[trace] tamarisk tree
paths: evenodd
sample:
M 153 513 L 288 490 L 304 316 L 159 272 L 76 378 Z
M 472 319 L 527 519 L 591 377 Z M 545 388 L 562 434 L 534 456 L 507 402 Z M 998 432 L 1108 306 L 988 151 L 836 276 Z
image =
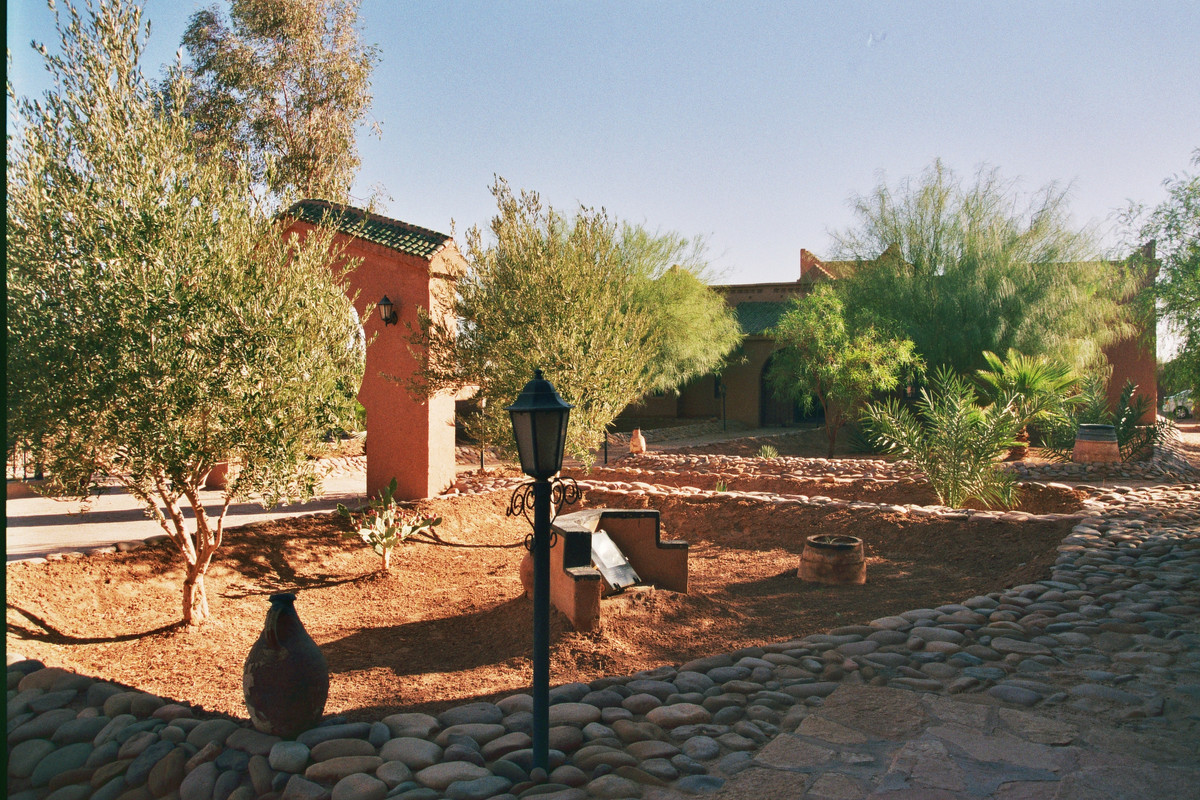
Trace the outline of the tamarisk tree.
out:
M 111 477 L 141 502 L 179 551 L 184 561 L 183 620 L 197 624 L 210 614 L 203 578 L 222 541 L 226 511 L 236 498 L 257 497 L 267 504 L 309 497 L 320 480 L 307 453 L 325 432 L 350 416 L 364 365 L 340 275 L 331 269 L 330 232 L 284 239 L 279 224 L 256 205 L 251 176 L 197 159 L 188 119 L 172 113 L 189 89 L 178 67 L 167 78 L 174 102 L 165 104 L 138 67 L 146 36 L 139 9 L 122 0 L 95 0 L 81 14 L 69 4 L 56 20 L 62 48 L 56 55 L 39 46 L 54 86 L 39 99 L 19 98 L 8 89 L 17 124 L 7 143 L 7 295 L 8 443 L 26 442 L 46 471 L 49 493 L 83 498 L 101 477 Z M 205 508 L 199 491 L 211 467 L 224 460 L 240 467 L 217 507 Z

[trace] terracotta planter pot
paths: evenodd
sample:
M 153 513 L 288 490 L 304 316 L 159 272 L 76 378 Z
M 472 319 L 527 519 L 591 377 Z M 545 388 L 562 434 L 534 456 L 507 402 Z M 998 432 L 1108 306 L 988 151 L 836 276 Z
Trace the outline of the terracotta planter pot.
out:
M 837 536 L 825 534 L 807 537 L 798 574 L 803 581 L 827 584 L 864 584 L 866 580 L 866 571 L 862 540 L 852 536 Z
M 206 477 L 204 483 L 204 488 L 220 490 L 226 488 L 229 482 L 236 478 L 240 470 L 240 466 L 231 464 L 230 462 L 222 461 L 215 464 Z
M 1072 461 L 1079 463 L 1120 463 L 1121 457 L 1114 426 L 1109 425 L 1087 424 L 1080 424 L 1072 454 Z

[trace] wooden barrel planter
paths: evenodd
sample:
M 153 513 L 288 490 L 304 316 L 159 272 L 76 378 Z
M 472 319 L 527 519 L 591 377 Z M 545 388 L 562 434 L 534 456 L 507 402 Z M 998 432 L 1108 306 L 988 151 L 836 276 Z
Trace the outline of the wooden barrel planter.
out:
M 1071 460 L 1078 463 L 1117 463 L 1121 461 L 1119 447 L 1114 426 L 1097 424 L 1081 424 L 1078 429 Z
M 864 584 L 866 580 L 866 570 L 862 540 L 855 536 L 822 534 L 807 537 L 798 574 L 803 581 L 827 584 Z

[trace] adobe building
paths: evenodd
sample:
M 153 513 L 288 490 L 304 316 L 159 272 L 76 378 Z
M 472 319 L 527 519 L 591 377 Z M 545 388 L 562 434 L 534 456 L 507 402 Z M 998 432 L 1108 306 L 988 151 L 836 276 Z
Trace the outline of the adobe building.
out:
M 723 418 L 752 427 L 771 427 L 794 424 L 802 418 L 794 402 L 777 400 L 767 383 L 767 376 L 776 347 L 774 339 L 767 334 L 785 312 L 791 299 L 808 295 L 819 282 L 846 277 L 855 267 L 855 261 L 822 261 L 807 249 L 802 249 L 800 277 L 793 282 L 717 285 L 712 288 L 725 296 L 726 302 L 735 312 L 744 337 L 740 346 L 730 357 L 729 364 L 721 375 L 709 374 L 693 381 L 675 393 L 668 392 L 644 398 L 625 413 L 630 416 L 699 419 Z
M 436 318 L 446 319 L 452 312 L 450 305 L 454 283 L 464 272 L 467 264 L 450 236 L 348 206 L 317 200 L 302 200 L 284 212 L 288 232 L 305 233 L 321 223 L 334 227 L 336 244 L 344 248 L 342 261 L 358 259 L 360 264 L 348 275 L 346 289 L 363 328 L 367 344 L 365 373 L 357 398 L 367 411 L 367 495 L 374 498 L 396 478 L 398 499 L 416 499 L 439 494 L 455 480 L 454 394 L 444 393 L 422 400 L 413 397 L 403 382 L 419 369 L 418 354 L 412 353 L 407 326 L 418 326 L 418 311 L 423 308 Z M 394 317 L 385 322 L 378 307 L 367 317 L 366 310 L 386 297 L 392 302 Z
M 728 419 L 752 428 L 786 426 L 804 421 L 796 404 L 776 399 L 766 379 L 777 344 L 767 332 L 774 327 L 793 298 L 807 296 L 819 282 L 846 278 L 857 269 L 867 269 L 885 259 L 899 257 L 899 247 L 892 245 L 871 262 L 823 261 L 806 249 L 801 250 L 800 276 L 795 282 L 721 285 L 712 287 L 725 296 L 726 302 L 734 310 L 745 337 L 721 375 L 708 374 L 675 391 L 645 397 L 622 415 L 637 418 L 644 424 L 652 424 L 645 418 L 695 419 Z M 1152 404 L 1143 424 L 1152 424 L 1157 407 L 1156 367 L 1154 325 L 1150 325 L 1146 335 L 1119 342 L 1103 350 L 1114 370 L 1109 385 L 1110 404 L 1116 399 L 1128 378 L 1137 384 L 1139 393 L 1150 397 Z M 1153 264 L 1154 250 L 1152 242 L 1140 254 Z

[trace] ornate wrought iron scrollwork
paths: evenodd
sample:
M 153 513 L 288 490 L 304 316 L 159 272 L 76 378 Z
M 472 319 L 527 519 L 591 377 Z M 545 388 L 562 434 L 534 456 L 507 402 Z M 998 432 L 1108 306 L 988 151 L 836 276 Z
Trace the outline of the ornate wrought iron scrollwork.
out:
M 551 524 L 564 506 L 576 503 L 580 497 L 580 491 L 575 479 L 568 477 L 561 477 L 551 480 Z M 534 525 L 532 514 L 534 506 L 533 489 L 535 481 L 528 481 L 517 486 L 511 497 L 506 516 L 522 515 L 530 525 Z M 527 550 L 532 551 L 533 543 L 533 533 L 525 535 L 524 545 Z M 550 547 L 554 547 L 558 535 L 551 529 Z

